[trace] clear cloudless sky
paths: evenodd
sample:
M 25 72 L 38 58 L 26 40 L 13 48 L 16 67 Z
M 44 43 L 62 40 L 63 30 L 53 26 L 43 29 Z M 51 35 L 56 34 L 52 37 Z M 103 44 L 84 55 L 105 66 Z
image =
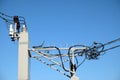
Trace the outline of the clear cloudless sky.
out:
M 55 45 L 59 47 L 65 47 L 65 43 L 69 47 L 70 45 L 77 44 L 82 44 L 90 46 L 95 41 L 99 42 L 104 43 L 108 41 L 113 40 L 120 37 L 120 0 L 0 0 L 0 11 L 5 13 L 9 15 L 17 15 L 24 16 L 26 20 L 29 34 L 30 36 L 30 47 L 34 46 L 35 45 L 39 45 L 44 41 L 45 41 L 45 45 Z M 107 54 L 103 56 L 100 56 L 98 60 L 86 60 L 86 62 L 82 65 L 81 65 L 77 71 L 77 76 L 79 76 L 81 80 L 120 80 L 120 47 L 115 49 L 107 52 Z M 8 34 L 9 33 L 8 28 L 5 23 L 1 18 L 0 20 L 0 80 L 17 80 L 18 74 L 18 45 L 17 41 L 12 43 Z M 31 59 L 30 72 L 30 76 L 31 80 L 69 80 L 68 78 L 50 68 L 34 59 Z M 108 47 L 115 46 L 113 45 L 109 45 Z M 120 45 L 120 42 L 116 43 Z

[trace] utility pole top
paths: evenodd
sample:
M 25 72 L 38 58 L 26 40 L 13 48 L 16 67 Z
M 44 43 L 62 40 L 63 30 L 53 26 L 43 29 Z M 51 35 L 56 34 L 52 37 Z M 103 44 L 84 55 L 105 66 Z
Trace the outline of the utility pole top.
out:
M 27 30 L 26 26 L 24 25 L 23 24 L 22 31 L 22 32 L 26 32 Z

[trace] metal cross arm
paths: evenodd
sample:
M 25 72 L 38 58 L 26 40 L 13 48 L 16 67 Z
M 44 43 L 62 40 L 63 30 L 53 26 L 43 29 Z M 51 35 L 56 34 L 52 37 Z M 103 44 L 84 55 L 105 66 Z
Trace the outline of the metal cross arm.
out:
M 86 59 L 90 60 L 92 59 L 96 59 L 94 60 L 98 59 L 98 56 L 103 55 L 101 54 L 107 51 L 115 48 L 120 47 L 120 45 L 116 45 L 112 47 L 108 48 L 105 48 L 106 46 L 114 43 L 120 41 L 120 38 L 117 39 L 113 40 L 104 44 L 100 43 L 94 42 L 92 46 L 79 45 L 75 45 L 71 46 L 68 48 L 59 48 L 55 46 L 53 46 L 43 47 L 43 45 L 41 46 L 32 46 L 34 47 L 28 50 L 30 50 L 38 54 L 36 55 L 38 56 L 33 56 L 33 58 L 35 58 L 41 62 L 47 65 L 49 64 L 49 68 L 50 67 L 52 68 L 53 66 L 56 67 L 56 71 L 62 72 L 61 69 L 65 71 L 66 73 L 70 73 L 69 77 L 70 76 L 71 77 L 75 75 L 77 69 Z M 83 56 L 85 57 L 82 62 L 79 62 L 78 57 L 82 57 Z M 64 53 L 60 53 L 64 51 L 65 51 L 67 52 Z M 45 60 L 46 58 L 48 60 Z M 43 59 L 44 57 L 45 59 Z M 58 67 L 59 65 L 59 69 Z M 44 60 L 46 61 L 43 61 Z
M 59 71 L 61 73 L 62 72 L 63 73 L 61 70 L 64 70 L 64 72 L 67 72 L 63 74 L 70 74 L 68 73 L 75 74 L 75 70 L 70 69 L 71 66 L 69 66 L 67 65 L 70 65 L 69 59 L 68 50 L 69 50 L 71 59 L 74 59 L 75 56 L 80 56 L 77 54 L 74 55 L 74 51 L 79 50 L 83 50 L 87 48 L 85 47 L 75 47 L 71 48 L 71 51 L 70 48 L 58 48 L 54 46 L 51 46 L 47 47 L 34 47 L 28 50 L 34 51 L 33 52 L 37 53 L 37 56 L 33 56 L 33 58 L 35 58 L 41 62 L 52 68 L 53 68 L 53 66 L 57 68 L 56 72 L 57 71 Z M 75 64 L 74 60 L 72 60 L 73 62 L 71 63 Z M 60 53 L 63 52 L 65 53 Z M 57 54 L 56 52 L 57 50 Z M 67 66 L 65 66 L 66 64 Z M 46 59 L 48 60 L 45 60 Z M 69 76 L 70 78 L 70 75 Z

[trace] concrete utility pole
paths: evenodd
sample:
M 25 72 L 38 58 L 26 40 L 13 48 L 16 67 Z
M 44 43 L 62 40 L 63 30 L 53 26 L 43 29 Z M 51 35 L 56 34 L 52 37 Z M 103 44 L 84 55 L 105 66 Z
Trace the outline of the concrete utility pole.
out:
M 23 27 L 21 32 L 19 34 L 19 38 L 18 42 L 19 40 L 18 46 L 19 44 L 18 51 L 19 49 L 18 54 L 18 80 L 29 80 L 29 61 L 30 55 L 28 50 L 29 46 L 29 37 L 28 33 L 26 29 L 26 27 Z

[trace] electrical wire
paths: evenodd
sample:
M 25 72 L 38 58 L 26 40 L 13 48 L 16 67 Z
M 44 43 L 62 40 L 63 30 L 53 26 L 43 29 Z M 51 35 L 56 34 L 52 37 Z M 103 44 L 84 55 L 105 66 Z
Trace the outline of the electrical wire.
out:
M 6 23 L 13 24 L 13 22 L 11 21 L 13 21 L 12 18 L 13 20 L 13 16 L 10 16 L 5 14 L 1 12 L 0 13 L 0 18 L 4 20 Z M 9 19 L 8 20 L 8 18 L 9 18 Z
M 104 44 L 100 43 L 98 43 L 94 42 L 92 46 L 78 45 L 74 45 L 69 47 L 68 50 L 67 54 L 70 66 L 70 69 L 67 69 L 64 64 L 62 56 L 63 57 L 63 55 L 62 55 L 60 49 L 57 47 L 55 46 L 43 47 L 44 46 L 40 47 L 44 49 L 45 48 L 55 48 L 58 52 L 60 54 L 56 54 L 56 55 L 57 56 L 60 57 L 61 62 L 60 66 L 61 65 L 63 69 L 67 72 L 70 72 L 71 76 L 73 76 L 74 72 L 75 71 L 87 60 L 85 59 L 91 60 L 92 59 L 97 60 L 98 58 L 98 56 L 103 55 L 100 53 L 104 53 L 104 55 L 106 51 L 119 47 L 120 47 L 120 45 L 114 46 L 110 48 L 106 49 L 105 50 L 105 46 L 111 44 L 120 40 L 120 38 L 113 40 Z M 84 56 L 85 57 L 80 63 L 78 60 L 79 55 L 80 56 Z M 82 49 L 82 50 L 78 48 L 75 47 L 85 47 L 85 49 Z M 55 55 L 54 55 L 50 54 L 50 56 L 55 56 Z M 72 57 L 74 57 L 74 63 L 72 58 Z M 35 48 L 37 47 L 32 47 Z M 72 49 L 73 47 L 73 51 Z
M 84 47 L 87 48 L 88 46 L 85 46 L 85 45 L 73 45 L 73 46 L 69 47 L 69 49 L 68 49 L 68 56 L 70 61 L 70 64 L 74 65 L 72 62 L 71 55 L 70 52 L 73 47 Z M 74 54 L 76 53 L 74 52 Z M 74 57 L 76 56 L 74 55 Z M 76 61 L 76 62 L 78 62 Z M 77 51 L 77 50 L 76 50 Z M 78 52 L 79 53 L 79 52 Z M 77 60 L 77 59 L 76 59 Z
M 81 63 L 76 66 L 76 69 L 79 67 L 85 62 L 86 58 L 86 56 Z
M 1 12 L 0 13 L 0 14 L 6 17 L 13 18 L 13 16 L 10 16 Z
M 10 22 L 10 20 L 1 16 L 0 17 L 2 19 L 7 23 L 12 24 L 12 22 Z
M 120 41 L 120 38 L 117 38 L 117 39 L 110 41 L 102 45 L 104 45 L 104 46 L 115 42 Z
M 77 57 L 78 56 L 75 56 L 76 64 L 76 66 L 78 66 L 78 62 L 79 64 Z
M 42 47 L 45 48 L 56 48 L 54 49 L 58 50 L 59 56 L 60 54 L 60 58 L 62 65 L 63 69 L 67 72 L 70 72 L 70 70 L 66 69 L 64 65 L 64 62 L 63 61 L 61 52 L 59 48 L 55 46 L 50 46 L 48 47 Z
M 10 24 L 14 24 L 14 20 L 12 19 L 16 16 L 10 16 L 1 12 L 0 13 L 0 18 L 4 20 L 6 22 Z M 21 24 L 25 24 L 26 26 L 26 22 L 24 17 L 22 16 L 18 16 L 20 23 Z M 8 20 L 8 18 L 9 18 L 9 19 Z
M 105 52 L 109 50 L 114 49 L 120 47 L 120 45 L 116 45 L 118 46 L 114 46 L 110 48 L 106 49 L 100 52 Z
M 43 61 L 39 58 L 35 56 L 31 58 L 35 58 L 42 63 L 46 65 L 55 70 L 68 77 L 69 78 L 71 77 L 62 71 L 56 68 L 50 64 L 46 63 L 48 62 Z
M 116 42 L 120 41 L 120 38 L 117 38 L 117 39 L 110 41 L 101 45 L 97 46 L 97 48 L 100 48 L 104 46 L 109 45 Z
M 93 59 L 97 59 L 100 54 L 104 49 L 104 45 L 101 43 L 94 43 L 93 47 L 92 45 L 91 48 L 89 48 L 86 52 L 86 57 L 88 60 Z M 100 46 L 102 47 L 99 47 Z
M 71 63 L 72 63 L 71 56 L 70 52 L 73 47 L 80 47 L 85 45 L 74 45 L 70 47 L 69 47 L 68 51 L 68 55 L 70 62 Z

